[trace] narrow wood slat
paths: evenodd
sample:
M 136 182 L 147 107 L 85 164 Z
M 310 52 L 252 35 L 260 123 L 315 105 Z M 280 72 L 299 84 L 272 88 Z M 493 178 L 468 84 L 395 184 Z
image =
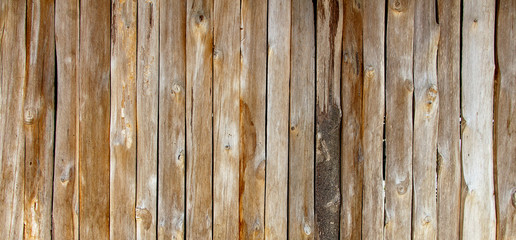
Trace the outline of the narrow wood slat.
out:
M 187 112 L 186 116 L 187 138 L 187 169 L 186 190 L 187 197 L 186 201 L 187 207 L 186 218 L 186 239 L 212 239 L 212 152 L 212 64 L 213 42 L 213 21 L 212 17 L 213 5 L 213 0 L 195 1 L 190 0 L 187 4 L 186 51 L 187 57 L 187 96 Z
M 24 93 L 26 85 L 26 1 L 1 1 L 0 6 L 0 107 L 0 181 L 0 220 L 2 224 L 0 231 L 0 239 L 22 239 L 24 232 L 23 228 L 24 206 L 24 141 L 23 122 L 24 124 L 23 103 Z
M 267 42 L 268 46 L 267 53 L 267 90 L 266 153 L 267 157 L 266 168 L 265 224 L 265 239 L 287 239 L 288 215 L 288 186 L 289 126 L 289 98 L 291 37 L 291 0 L 269 0 L 268 5 Z
M 438 3 L 438 15 L 440 30 L 440 35 L 438 47 L 438 74 L 438 80 L 439 109 L 437 155 L 437 204 L 438 210 L 437 223 L 438 239 L 459 239 L 460 193 L 461 180 L 460 143 L 460 124 L 459 120 L 460 114 L 460 22 L 461 0 L 440 0 Z
M 494 63 L 495 0 L 473 0 L 463 2 L 462 41 L 462 64 L 461 111 L 462 115 L 461 122 L 461 138 L 463 173 L 461 200 L 462 221 L 461 226 L 462 239 L 495 239 L 496 231 L 494 187 L 493 160 L 493 111 Z
M 292 34 L 291 59 L 290 110 L 289 161 L 289 221 L 288 236 L 292 239 L 315 239 L 314 206 L 314 162 L 315 102 L 315 42 L 314 5 L 312 1 L 306 0 L 293 0 L 292 5 Z
M 385 213 L 385 239 L 411 239 L 412 174 L 413 111 L 413 44 L 414 22 L 414 0 L 405 1 L 391 0 L 388 3 L 386 47 L 386 147 L 385 188 L 386 192 Z
M 415 5 L 415 15 L 414 46 L 414 127 L 413 154 L 413 185 L 412 222 L 412 239 L 436 239 L 437 235 L 436 169 L 437 161 L 436 155 L 437 151 L 438 115 L 439 98 L 437 84 L 437 50 L 439 38 L 439 27 L 436 21 L 436 1 L 417 1 Z
M 157 170 L 158 160 L 158 104 L 159 58 L 159 0 L 138 0 L 138 6 L 137 41 L 138 45 L 137 52 L 137 99 L 136 103 L 137 109 L 136 113 L 137 125 L 137 155 L 136 204 L 136 239 L 157 239 L 156 227 L 157 213 L 157 188 L 158 174 Z
M 374 3 L 366 0 L 363 4 L 363 78 L 364 76 L 362 94 L 363 98 L 362 109 L 362 139 L 361 146 L 363 158 L 363 183 L 362 206 L 362 239 L 383 239 L 384 235 L 384 201 L 383 172 L 383 143 L 385 103 L 385 78 L 384 74 L 385 66 L 384 58 L 385 46 L 385 1 L 379 1 Z
M 185 41 L 186 27 L 186 2 L 181 0 L 164 0 L 160 2 L 159 12 L 159 46 L 160 51 L 159 62 L 159 109 L 158 156 L 159 162 L 158 171 L 158 239 L 184 238 L 185 201 L 185 126 L 185 119 L 186 55 L 186 45 Z
M 497 201 L 497 239 L 508 240 L 516 236 L 516 163 L 515 159 L 516 153 L 516 140 L 514 124 L 516 123 L 516 115 L 513 109 L 516 104 L 516 60 L 514 56 L 516 52 L 516 44 L 514 40 L 516 36 L 516 1 L 512 0 L 503 0 L 498 3 L 496 39 L 497 41 L 498 85 L 495 98 L 495 150 L 497 185 L 496 191 Z
M 80 239 L 109 239 L 109 229 L 110 161 L 110 76 L 110 1 L 96 0 L 94 1 L 80 1 L 80 38 L 79 97 L 79 207 Z
M 267 30 L 267 1 L 242 0 L 241 5 L 241 26 L 240 45 L 241 51 L 240 74 L 240 148 L 239 207 L 239 239 L 264 239 L 264 226 L 265 168 L 266 164 L 265 147 L 266 85 Z
M 111 43 L 111 109 L 110 132 L 110 221 L 110 239 L 135 239 L 136 235 L 135 209 L 136 199 L 136 87 L 136 20 L 137 0 L 128 0 L 126 1 L 113 1 L 112 8 Z
M 342 85 L 341 89 L 342 99 L 342 121 L 341 142 L 341 161 L 342 206 L 340 220 L 340 233 L 341 239 L 361 239 L 363 184 L 363 158 L 361 146 L 361 127 L 362 105 L 363 71 L 363 7 L 361 2 L 353 1 L 345 1 L 344 6 L 344 16 L 342 68 Z

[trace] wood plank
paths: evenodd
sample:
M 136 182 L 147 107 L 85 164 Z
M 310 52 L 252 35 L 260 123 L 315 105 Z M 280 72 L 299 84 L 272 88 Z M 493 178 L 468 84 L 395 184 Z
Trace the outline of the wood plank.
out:
M 496 39 L 497 41 L 497 61 L 498 65 L 497 84 L 495 99 L 495 141 L 496 181 L 497 186 L 496 190 L 497 218 L 497 238 L 507 240 L 516 237 L 516 163 L 515 158 L 516 154 L 516 150 L 515 146 L 516 142 L 514 123 L 516 123 L 516 116 L 514 108 L 516 105 L 516 59 L 513 57 L 516 52 L 516 44 L 514 40 L 516 37 L 516 25 L 516 1 L 512 0 L 503 0 L 498 3 Z
M 0 194 L 0 219 L 3 225 L 0 229 L 0 239 L 23 239 L 24 195 L 24 138 L 23 125 L 24 121 L 23 104 L 24 93 L 26 85 L 26 1 L 0 1 L 0 8 L 0 109 Z
M 346 1 L 344 4 L 344 16 L 342 70 L 342 85 L 341 89 L 342 99 L 342 121 L 341 142 L 341 184 L 342 206 L 340 218 L 340 231 L 341 239 L 361 239 L 363 184 L 363 159 L 361 145 L 361 124 L 362 108 L 363 74 L 363 12 L 362 3 L 357 1 Z
M 128 0 L 126 1 L 113 1 L 112 6 L 111 45 L 111 110 L 110 133 L 110 222 L 110 239 L 135 239 L 135 233 L 136 175 L 136 79 L 136 18 L 137 0 Z
M 438 15 L 440 30 L 440 37 L 438 47 L 438 79 L 439 111 L 437 152 L 437 200 L 438 214 L 437 223 L 438 239 L 459 239 L 460 194 L 461 178 L 460 147 L 460 124 L 459 120 L 460 114 L 460 21 L 461 1 L 457 0 L 440 0 L 438 3 Z
M 79 60 L 79 1 L 57 0 L 55 8 L 55 19 L 56 23 L 55 28 L 57 76 L 57 93 L 55 147 L 53 198 L 53 208 L 52 216 L 53 226 L 52 235 L 53 239 L 60 240 L 78 239 L 79 224 L 78 220 L 78 170 L 79 166 L 78 161 L 78 115 L 77 111 L 78 101 L 78 77 L 77 73 Z
M 79 239 L 109 239 L 109 231 L 110 155 L 110 57 L 110 1 L 97 0 L 95 1 L 80 1 L 80 40 L 79 93 L 79 198 L 79 212 L 80 232 Z
M 312 1 L 306 0 L 293 0 L 292 5 L 292 30 L 291 65 L 290 114 L 289 169 L 289 220 L 288 237 L 294 239 L 315 239 L 314 206 L 314 163 L 315 101 L 315 42 L 314 5 Z
M 267 157 L 266 170 L 265 222 L 265 239 L 287 239 L 288 215 L 288 179 L 289 129 L 289 98 L 291 37 L 291 0 L 270 0 L 268 3 L 268 25 L 267 42 L 268 46 L 267 53 L 268 63 L 267 72 L 267 90 L 266 153 Z
M 240 72 L 240 166 L 239 224 L 239 239 L 264 239 L 265 177 L 266 154 L 265 150 L 266 90 L 266 78 L 267 36 L 267 1 L 242 0 L 241 5 L 241 22 L 242 28 L 240 38 L 241 57 Z
M 494 58 L 495 0 L 490 0 L 463 1 L 462 42 L 462 65 L 461 110 L 462 114 L 461 127 L 461 138 L 463 174 L 461 200 L 462 220 L 461 239 L 495 239 L 496 231 L 494 185 L 493 162 L 493 114 Z
M 436 239 L 437 235 L 437 226 L 436 177 L 438 118 L 438 110 L 439 99 L 437 85 L 437 50 L 440 30 L 437 21 L 435 1 L 417 1 L 415 5 L 415 19 L 414 23 L 416 27 L 414 31 L 414 107 L 413 174 L 412 229 L 412 239 Z
M 385 1 L 379 1 L 374 3 L 366 0 L 363 4 L 363 78 L 364 76 L 362 95 L 363 93 L 362 114 L 362 141 L 361 146 L 363 157 L 363 183 L 362 206 L 362 239 L 384 239 L 384 201 L 383 172 L 383 143 L 385 103 L 385 64 L 384 60 L 385 56 Z
M 186 182 L 187 187 L 186 239 L 212 239 L 212 170 L 212 124 L 212 64 L 213 42 L 213 21 L 212 17 L 213 5 L 213 0 L 194 1 L 189 0 L 187 4 L 186 53 L 188 57 L 186 66 L 187 78 L 187 120 L 187 178 Z
M 412 174 L 413 111 L 413 44 L 414 22 L 414 0 L 405 1 L 391 0 L 388 2 L 386 50 L 386 150 L 385 187 L 386 191 L 385 214 L 385 239 L 409 239 L 411 235 Z
M 185 121 L 186 54 L 186 45 L 185 41 L 186 27 L 186 1 L 174 0 L 162 0 L 160 4 L 159 19 L 160 23 L 159 42 L 160 46 L 159 89 L 159 110 L 158 157 L 159 161 L 158 172 L 158 239 L 170 239 L 175 238 L 180 239 L 184 237 L 185 198 L 185 134 L 186 130 Z
M 157 167 L 158 163 L 158 103 L 159 59 L 159 0 L 138 0 L 138 17 L 137 34 L 138 38 L 137 63 L 137 99 L 136 103 L 137 109 L 136 113 L 137 123 L 137 155 L 136 204 L 136 239 L 157 239 L 156 227 L 157 215 L 157 191 L 158 171 Z
M 239 200 L 239 175 L 240 135 L 239 131 L 240 123 L 240 115 L 236 109 L 240 109 L 239 91 L 240 81 L 240 2 L 229 0 L 214 1 L 214 36 L 213 71 L 213 148 L 214 154 L 213 162 L 214 166 L 213 173 L 213 217 L 214 221 L 213 234 L 214 239 L 237 239 L 239 235 Z

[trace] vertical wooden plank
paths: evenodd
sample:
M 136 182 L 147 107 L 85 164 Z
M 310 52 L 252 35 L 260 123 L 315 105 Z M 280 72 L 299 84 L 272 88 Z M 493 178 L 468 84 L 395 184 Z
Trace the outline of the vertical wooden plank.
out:
M 213 5 L 212 0 L 195 1 L 189 0 L 187 4 L 186 53 L 188 57 L 186 66 L 187 70 L 187 125 L 187 177 L 186 181 L 187 187 L 186 239 L 212 239 L 212 123 L 212 83 L 213 21 L 212 17 Z
M 162 0 L 160 4 L 159 24 L 160 63 L 159 72 L 159 136 L 158 197 L 158 239 L 182 238 L 184 234 L 185 194 L 185 117 L 186 57 L 185 53 L 186 15 L 186 2 L 179 0 Z
M 111 110 L 110 133 L 110 227 L 110 239 L 132 239 L 136 237 L 135 231 L 136 171 L 136 50 L 136 16 L 137 0 L 118 1 L 112 0 L 111 45 Z
M 27 1 L 27 50 L 26 89 L 24 103 L 25 161 L 24 204 L 24 239 L 51 239 L 52 184 L 53 177 L 54 125 L 54 113 L 55 105 L 54 101 L 55 63 L 54 18 L 54 1 Z
M 78 239 L 79 224 L 78 219 L 78 149 L 77 145 L 78 137 L 78 116 L 77 112 L 78 100 L 77 86 L 78 78 L 79 30 L 79 1 L 57 0 L 55 3 L 55 19 L 56 23 L 55 28 L 57 76 L 57 92 L 55 146 L 54 176 L 53 195 L 53 208 L 52 216 L 53 226 L 52 235 L 53 239 L 60 240 Z
M 385 239 L 409 239 L 411 235 L 412 176 L 413 111 L 413 44 L 414 22 L 414 0 L 405 1 L 389 0 L 387 21 L 386 72 L 386 167 L 385 172 L 386 176 L 385 183 L 386 194 L 385 211 Z
M 110 70 L 110 1 L 96 0 L 94 1 L 80 1 L 80 45 L 79 88 L 79 188 L 79 205 L 80 239 L 109 239 L 109 228 L 110 160 Z
M 494 187 L 493 160 L 493 99 L 494 77 L 494 50 L 495 0 L 473 0 L 463 2 L 462 49 L 462 83 L 461 94 L 462 98 L 461 105 L 462 111 L 461 132 L 463 176 L 461 197 L 462 217 L 462 239 L 495 239 L 496 231 Z
M 363 155 L 363 184 L 362 207 L 362 239 L 384 239 L 384 213 L 383 161 L 383 128 L 385 108 L 385 78 L 384 73 L 385 65 L 384 61 L 385 45 L 385 1 L 363 1 L 363 68 L 364 68 L 362 115 L 362 140 L 361 147 Z
M 0 206 L 0 219 L 3 225 L 0 229 L 0 239 L 23 239 L 24 193 L 24 138 L 23 125 L 24 121 L 23 106 L 24 93 L 26 84 L 26 5 L 26 1 L 1 1 L 0 6 L 0 27 L 1 31 L 0 38 L 0 155 Z
M 288 175 L 289 103 L 290 64 L 291 38 L 291 0 L 268 0 L 268 48 L 267 52 L 268 56 L 267 81 L 267 129 L 266 150 L 267 154 L 266 173 L 265 220 L 265 239 L 287 239 L 288 198 Z
M 512 0 L 503 0 L 498 3 L 498 17 L 496 35 L 497 43 L 498 85 L 495 99 L 495 148 L 497 195 L 497 238 L 507 240 L 516 237 L 516 150 L 515 146 L 516 142 L 514 123 L 516 123 L 516 114 L 514 108 L 516 105 L 516 60 L 514 56 L 516 52 L 516 44 L 514 41 L 516 34 L 516 1 Z
M 157 184 L 158 174 L 157 170 L 158 158 L 158 101 L 159 61 L 159 0 L 138 0 L 138 6 L 137 41 L 138 45 L 137 52 L 137 99 L 136 103 L 137 109 L 136 113 L 137 125 L 137 154 L 136 205 L 136 239 L 156 239 L 157 235 L 156 229 L 157 211 Z
M 341 144 L 341 161 L 342 205 L 340 220 L 340 233 L 341 239 L 361 239 L 362 212 L 363 160 L 361 145 L 361 131 L 363 72 L 363 47 L 362 39 L 363 23 L 362 2 L 358 1 L 346 1 L 344 4 L 344 16 L 342 70 L 342 113 L 343 117 L 342 121 Z
M 242 0 L 241 5 L 241 29 L 240 41 L 241 51 L 240 74 L 240 148 L 239 219 L 239 239 L 264 239 L 264 224 L 265 170 L 266 161 L 265 150 L 266 85 L 267 29 L 267 1 Z
M 460 148 L 459 144 L 460 138 L 460 124 L 459 120 L 460 112 L 460 22 L 461 0 L 440 0 L 438 3 L 438 16 L 440 28 L 440 35 L 438 47 L 438 80 L 439 109 L 437 155 L 437 200 L 438 214 L 437 223 L 438 239 L 459 239 L 460 194 L 461 178 Z
M 317 66 L 316 131 L 315 198 L 315 211 L 317 235 L 320 239 L 337 239 L 339 235 L 339 220 L 341 199 L 340 176 L 340 147 L 341 111 L 340 94 L 342 35 L 343 1 L 339 0 L 317 0 L 317 30 L 316 34 L 317 44 Z
M 412 239 L 436 239 L 437 235 L 436 172 L 436 166 L 438 114 L 438 107 L 439 101 L 437 83 L 437 50 L 439 38 L 439 27 L 436 21 L 436 10 L 435 1 L 417 1 L 415 5 L 415 15 L 414 46 L 414 129 L 413 152 L 413 190 L 412 217 Z
M 314 220 L 314 136 L 315 128 L 314 124 L 315 112 L 315 42 L 314 5 L 312 1 L 306 0 L 293 0 L 292 5 L 292 37 L 291 60 L 290 111 L 289 174 L 289 238 L 296 239 L 315 239 Z
M 239 138 L 239 112 L 235 110 L 240 108 L 239 98 L 240 72 L 240 6 L 239 1 L 226 0 L 214 1 L 214 26 L 213 81 L 213 111 L 214 115 L 213 122 L 213 145 L 214 156 L 213 161 L 214 167 L 213 174 L 214 180 L 213 189 L 214 193 L 213 200 L 213 216 L 214 222 L 213 231 L 214 239 L 237 239 L 239 234 L 239 178 L 239 157 L 240 151 Z

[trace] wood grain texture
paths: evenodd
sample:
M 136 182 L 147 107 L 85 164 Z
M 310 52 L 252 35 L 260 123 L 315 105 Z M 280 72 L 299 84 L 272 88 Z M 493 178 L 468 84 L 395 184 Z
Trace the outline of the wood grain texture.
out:
M 267 127 L 266 152 L 267 156 L 266 171 L 265 221 L 265 239 L 287 239 L 288 215 L 288 180 L 289 146 L 289 110 L 290 76 L 291 58 L 290 54 L 291 48 L 291 0 L 270 0 L 268 3 L 268 30 L 267 42 L 268 46 L 267 55 L 268 60 L 267 77 Z
M 457 0 L 449 1 L 441 1 L 438 1 L 438 15 L 440 30 L 440 35 L 438 47 L 438 79 L 439 111 L 437 153 L 437 226 L 437 239 L 459 239 L 460 196 L 461 178 L 460 145 L 460 34 L 460 21 L 461 1 Z
M 0 239 L 22 239 L 24 232 L 23 226 L 24 208 L 24 164 L 25 154 L 24 143 L 25 139 L 23 130 L 24 124 L 23 102 L 26 83 L 26 1 L 1 1 L 0 6 L 0 107 L 0 202 L 0 219 L 3 225 L 0 229 Z
M 264 239 L 265 177 L 266 156 L 265 149 L 266 145 L 265 138 L 266 130 L 265 126 L 266 114 L 266 81 L 267 33 L 267 1 L 242 0 L 241 5 L 241 22 L 240 47 L 241 51 L 240 74 L 240 146 L 239 209 L 239 239 Z
M 136 51 L 137 47 L 136 16 L 137 0 L 118 1 L 114 0 L 112 4 L 111 43 L 111 106 L 110 135 L 110 229 L 110 239 L 135 239 L 136 235 L 135 209 L 136 199 L 136 96 Z
M 159 79 L 159 0 L 138 0 L 138 6 L 137 41 L 138 45 L 137 50 L 137 99 L 136 103 L 137 137 L 137 156 L 136 203 L 136 239 L 157 239 L 157 229 L 156 225 L 157 217 L 157 190 L 158 172 L 157 168 L 158 162 L 158 111 L 159 91 L 158 87 Z
M 341 141 L 340 143 L 341 114 L 340 84 L 341 76 L 342 32 L 343 18 L 343 1 L 337 0 L 318 0 L 317 5 L 317 29 L 316 33 L 317 47 L 317 64 L 316 75 L 317 79 L 316 106 L 316 152 L 315 175 L 315 199 L 316 235 L 321 239 L 337 239 L 339 235 L 339 225 L 341 198 L 340 177 Z
M 417 1 L 415 5 L 415 15 L 414 46 L 414 122 L 413 159 L 413 190 L 412 215 L 412 239 L 436 239 L 437 235 L 437 224 L 436 179 L 438 122 L 439 98 L 437 84 L 437 50 L 439 38 L 439 27 L 436 21 L 436 1 Z
M 196 1 L 190 0 L 187 4 L 187 24 L 186 37 L 187 71 L 187 112 L 186 116 L 187 126 L 187 153 L 187 186 L 186 239 L 212 239 L 213 208 L 212 201 L 213 192 L 212 179 L 212 168 L 213 140 L 212 129 L 213 123 L 212 116 L 212 85 L 213 21 L 212 15 L 213 9 L 213 0 Z
M 386 145 L 385 189 L 386 193 L 385 210 L 385 239 L 410 239 L 411 235 L 412 176 L 413 109 L 413 44 L 414 22 L 414 0 L 403 1 L 391 0 L 388 3 L 386 42 Z
M 185 122 L 186 107 L 185 102 L 186 72 L 186 2 L 179 0 L 162 0 L 160 4 L 160 11 L 159 16 L 160 26 L 159 36 L 160 54 L 159 59 L 160 63 L 159 72 L 159 111 L 158 156 L 159 162 L 158 171 L 158 239 L 182 239 L 184 235 L 185 201 L 185 135 L 186 131 Z
M 516 1 L 512 0 L 506 0 L 498 2 L 498 12 L 496 37 L 497 45 L 497 61 L 498 65 L 497 84 L 495 99 L 495 145 L 496 177 L 497 215 L 497 239 L 507 240 L 516 237 L 516 148 L 514 147 L 516 143 L 515 129 L 516 117 L 516 113 L 514 109 L 516 105 L 516 59 L 513 57 L 516 52 L 516 44 L 514 40 L 516 36 Z
M 385 103 L 385 64 L 384 60 L 385 44 L 385 2 L 381 1 L 374 3 L 370 1 L 363 1 L 363 78 L 364 76 L 362 95 L 363 99 L 362 106 L 362 137 L 361 146 L 363 158 L 362 221 L 361 227 L 362 235 L 362 239 L 383 239 L 384 217 L 384 201 L 383 172 L 383 143 Z
M 52 219 L 53 223 L 52 238 L 61 240 L 78 239 L 79 224 L 78 213 L 78 167 L 78 112 L 78 85 L 79 43 L 79 1 L 57 0 L 55 3 L 55 38 L 56 42 L 57 86 L 56 120 L 55 137 L 55 153 L 54 170 Z
M 292 33 L 291 60 L 290 109 L 289 161 L 289 220 L 288 237 L 294 239 L 315 239 L 314 205 L 314 163 L 315 101 L 315 40 L 314 5 L 312 1 L 306 0 L 293 0 L 292 5 Z
M 109 239 L 110 231 L 109 215 L 110 175 L 110 51 L 110 2 L 101 0 L 80 2 L 80 41 L 79 94 L 79 205 L 80 239 Z
M 493 161 L 493 109 L 494 67 L 495 0 L 490 0 L 463 1 L 462 48 L 462 68 L 461 107 L 462 111 L 461 126 L 461 136 L 463 176 L 461 198 L 462 216 L 462 239 L 495 239 L 496 230 L 494 186 Z
M 342 199 L 340 221 L 340 239 L 361 239 L 363 184 L 363 158 L 361 144 L 361 129 L 363 78 L 363 7 L 361 1 L 345 1 L 344 6 L 344 21 L 342 55 L 342 85 L 341 89 L 342 99 L 342 121 L 341 142 L 341 191 Z

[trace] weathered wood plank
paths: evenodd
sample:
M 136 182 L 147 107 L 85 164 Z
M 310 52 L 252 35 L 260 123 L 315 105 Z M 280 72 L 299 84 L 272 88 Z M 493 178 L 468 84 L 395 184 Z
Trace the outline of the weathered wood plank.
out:
M 516 119 L 516 113 L 514 109 L 516 105 L 516 60 L 514 56 L 516 52 L 516 44 L 514 40 L 516 36 L 516 1 L 512 0 L 503 0 L 498 3 L 496 41 L 497 39 L 498 75 L 497 74 L 498 85 L 495 100 L 495 150 L 497 194 L 497 238 L 507 240 L 516 237 L 516 148 L 514 147 L 516 143 L 515 127 Z
M 412 239 L 436 239 L 437 235 L 436 169 L 436 163 L 438 123 L 438 108 L 439 100 L 437 84 L 437 50 L 439 38 L 439 27 L 436 21 L 436 1 L 417 1 L 415 5 L 415 19 L 414 23 L 416 27 L 414 31 L 414 64 L 413 68 L 414 84 L 414 118 L 413 163 L 413 190 L 412 215 Z
M 55 3 L 55 31 L 57 66 L 57 93 L 55 147 L 54 176 L 52 218 L 53 223 L 52 238 L 58 240 L 63 240 L 78 239 L 79 224 L 78 219 L 78 170 L 79 166 L 78 161 L 78 114 L 77 110 L 78 102 L 78 88 L 79 32 L 79 1 L 57 0 Z
M 159 0 L 138 0 L 138 21 L 137 29 L 138 33 L 137 68 L 137 99 L 136 103 L 137 107 L 136 115 L 137 121 L 137 148 L 136 211 L 136 239 L 157 239 L 156 227 L 157 215 L 157 187 L 158 174 L 157 170 L 158 160 L 158 104 L 159 60 Z
M 213 0 L 196 1 L 190 0 L 187 5 L 186 49 L 187 59 L 187 112 L 186 116 L 187 138 L 187 185 L 186 239 L 212 239 L 212 155 L 213 151 L 212 146 L 212 64 L 213 42 L 213 21 L 212 17 L 213 5 Z
M 111 107 L 110 138 L 110 239 L 135 239 L 136 235 L 135 231 L 136 177 L 136 81 L 136 20 L 137 0 L 118 1 L 114 0 L 112 4 L 111 47 Z
M 362 212 L 363 160 L 361 145 L 361 129 L 363 78 L 363 15 L 362 2 L 356 1 L 345 1 L 344 6 L 344 16 L 342 70 L 342 85 L 341 89 L 342 99 L 342 120 L 341 141 L 341 189 L 342 199 L 340 221 L 340 233 L 341 239 L 361 239 Z
M 437 223 L 438 239 L 459 239 L 460 194 L 461 178 L 460 148 L 459 144 L 460 138 L 460 124 L 459 120 L 460 112 L 460 22 L 461 0 L 438 0 L 438 16 L 440 28 L 440 37 L 438 47 L 438 81 L 439 109 L 437 155 L 437 204 L 438 210 Z
M 462 70 L 461 105 L 462 111 L 461 126 L 463 179 L 462 184 L 461 202 L 462 212 L 462 239 L 495 239 L 496 231 L 494 187 L 493 160 L 493 100 L 494 78 L 494 50 L 495 0 L 473 0 L 463 2 L 462 47 Z
M 294 239 L 315 239 L 314 208 L 314 163 L 315 101 L 315 42 L 314 5 L 312 1 L 306 0 L 293 0 L 292 5 L 292 25 L 291 30 L 292 34 L 291 59 L 290 112 L 289 157 L 289 220 L 288 237 Z
M 158 138 L 159 150 L 158 157 L 159 161 L 158 172 L 158 239 L 169 239 L 176 238 L 180 239 L 184 237 L 185 197 L 185 119 L 186 55 L 186 2 L 181 0 L 162 0 L 159 9 L 160 30 L 159 35 L 160 52 L 159 83 L 159 127 Z
M 240 135 L 239 131 L 240 123 L 240 117 L 238 109 L 240 109 L 239 95 L 240 75 L 240 5 L 238 1 L 226 0 L 214 1 L 214 22 L 213 84 L 213 144 L 214 150 L 213 189 L 214 193 L 213 200 L 213 212 L 214 216 L 213 235 L 214 239 L 237 239 L 239 234 L 239 197 L 239 173 Z
M 0 206 L 0 219 L 3 225 L 0 229 L 0 239 L 23 239 L 24 195 L 24 138 L 23 125 L 24 121 L 23 106 L 24 93 L 26 84 L 26 1 L 0 1 L 0 8 L 0 131 Z
M 291 0 L 270 0 L 268 3 L 268 48 L 267 52 L 268 56 L 267 81 L 267 127 L 266 152 L 267 156 L 266 171 L 265 221 L 265 239 L 287 239 L 288 215 L 288 189 L 289 127 L 289 92 L 291 57 L 290 59 L 291 43 Z
M 411 235 L 412 174 L 413 108 L 413 44 L 414 22 L 414 0 L 405 1 L 391 0 L 388 3 L 386 50 L 386 167 L 385 172 L 386 176 L 385 183 L 386 194 L 385 211 L 385 239 L 409 239 Z
M 265 156 L 265 147 L 266 84 L 267 30 L 267 1 L 242 0 L 241 5 L 241 22 L 242 28 L 240 38 L 241 57 L 240 70 L 240 173 L 239 225 L 239 239 L 264 239 L 264 227 L 265 167 L 266 163 Z
M 363 1 L 363 78 L 364 76 L 362 95 L 363 93 L 362 112 L 362 139 L 361 146 L 363 157 L 363 183 L 362 206 L 362 239 L 383 239 L 384 219 L 384 202 L 383 173 L 383 134 L 385 106 L 385 78 L 384 73 L 385 65 L 384 60 L 385 44 L 385 1 L 371 2 L 373 1 Z
M 110 156 L 110 42 L 110 2 L 102 0 L 80 2 L 80 40 L 79 95 L 79 203 L 80 239 L 109 239 L 109 230 Z

